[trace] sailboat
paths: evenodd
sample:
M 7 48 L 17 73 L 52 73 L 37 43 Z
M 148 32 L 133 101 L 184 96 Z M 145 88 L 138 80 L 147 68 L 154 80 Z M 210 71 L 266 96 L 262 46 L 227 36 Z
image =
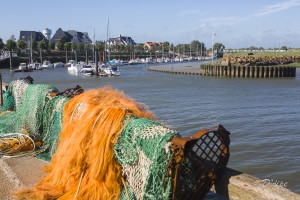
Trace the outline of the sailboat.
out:
M 104 75 L 113 76 L 119 76 L 121 74 L 120 69 L 116 66 L 111 66 L 110 63 L 110 49 L 109 32 L 109 18 L 108 16 L 107 31 L 107 37 L 105 49 L 105 52 L 107 52 L 107 58 L 105 55 L 105 64 L 101 66 L 100 72 L 102 72 L 102 76 L 104 72 L 106 74 Z

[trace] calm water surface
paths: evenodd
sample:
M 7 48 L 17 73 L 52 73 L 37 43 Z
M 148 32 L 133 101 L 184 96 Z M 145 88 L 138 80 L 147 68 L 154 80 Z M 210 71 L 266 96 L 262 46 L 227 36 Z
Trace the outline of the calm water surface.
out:
M 110 85 L 121 90 L 134 99 L 147 105 L 158 117 L 185 136 L 193 135 L 197 130 L 208 128 L 214 128 L 220 123 L 231 132 L 231 156 L 228 166 L 237 170 L 265 179 L 287 182 L 287 188 L 300 193 L 300 107 L 300 69 L 297 69 L 297 78 L 269 79 L 226 78 L 171 74 L 147 71 L 144 65 L 122 66 L 122 75 L 118 77 L 95 77 L 79 76 L 69 73 L 66 68 L 45 70 L 28 73 L 11 73 L 6 70 L 0 70 L 4 81 L 8 82 L 29 75 L 35 79 L 34 83 L 43 83 L 52 84 L 61 90 L 78 85 L 82 86 L 85 90 Z

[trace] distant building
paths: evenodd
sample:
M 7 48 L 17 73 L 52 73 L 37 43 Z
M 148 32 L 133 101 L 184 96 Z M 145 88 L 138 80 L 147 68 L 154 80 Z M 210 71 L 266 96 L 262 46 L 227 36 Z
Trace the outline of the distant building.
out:
M 31 40 L 36 41 L 34 42 L 39 42 L 43 40 L 44 39 L 46 39 L 44 35 L 40 32 L 32 31 L 20 31 L 20 35 L 19 40 L 23 40 L 27 45 L 29 45 Z
M 153 47 L 158 46 L 156 47 L 161 46 L 161 43 L 151 42 L 147 42 L 144 44 L 144 48 L 151 49 Z
M 42 32 L 45 37 L 48 41 L 50 41 L 52 32 L 50 29 L 47 28 L 42 31 L 44 32 Z
M 109 38 L 108 42 L 107 43 L 111 45 L 134 45 L 136 44 L 132 38 L 131 37 L 123 36 L 120 35 L 119 37 L 115 38 Z
M 66 40 L 68 42 L 80 43 L 85 44 L 91 44 L 92 42 L 90 38 L 89 37 L 87 32 L 79 32 L 74 30 L 64 31 L 60 28 L 59 28 L 53 36 L 50 41 L 55 42 L 55 43 L 61 41 L 61 40 L 64 36 Z

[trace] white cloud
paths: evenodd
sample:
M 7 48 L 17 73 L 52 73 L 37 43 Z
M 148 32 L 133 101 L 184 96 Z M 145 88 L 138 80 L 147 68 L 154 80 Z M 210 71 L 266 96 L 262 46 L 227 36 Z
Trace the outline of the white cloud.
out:
M 287 1 L 275 4 L 265 6 L 264 8 L 258 11 L 255 15 L 256 16 L 261 16 L 269 14 L 280 11 L 285 10 L 291 7 L 294 7 L 300 5 L 300 0 L 289 0 Z

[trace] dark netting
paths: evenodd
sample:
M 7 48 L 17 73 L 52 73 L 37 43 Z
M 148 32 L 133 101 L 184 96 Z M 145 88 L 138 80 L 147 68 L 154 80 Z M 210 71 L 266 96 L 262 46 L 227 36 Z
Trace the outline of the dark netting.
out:
M 178 199 L 176 200 L 187 199 L 191 200 L 196 199 L 203 199 L 206 195 L 216 180 L 221 174 L 226 167 L 229 157 L 229 132 L 224 129 L 220 124 L 217 130 L 203 130 L 198 132 L 190 138 L 173 138 L 171 148 L 173 153 L 169 163 L 166 176 L 171 176 L 173 181 L 172 199 Z

